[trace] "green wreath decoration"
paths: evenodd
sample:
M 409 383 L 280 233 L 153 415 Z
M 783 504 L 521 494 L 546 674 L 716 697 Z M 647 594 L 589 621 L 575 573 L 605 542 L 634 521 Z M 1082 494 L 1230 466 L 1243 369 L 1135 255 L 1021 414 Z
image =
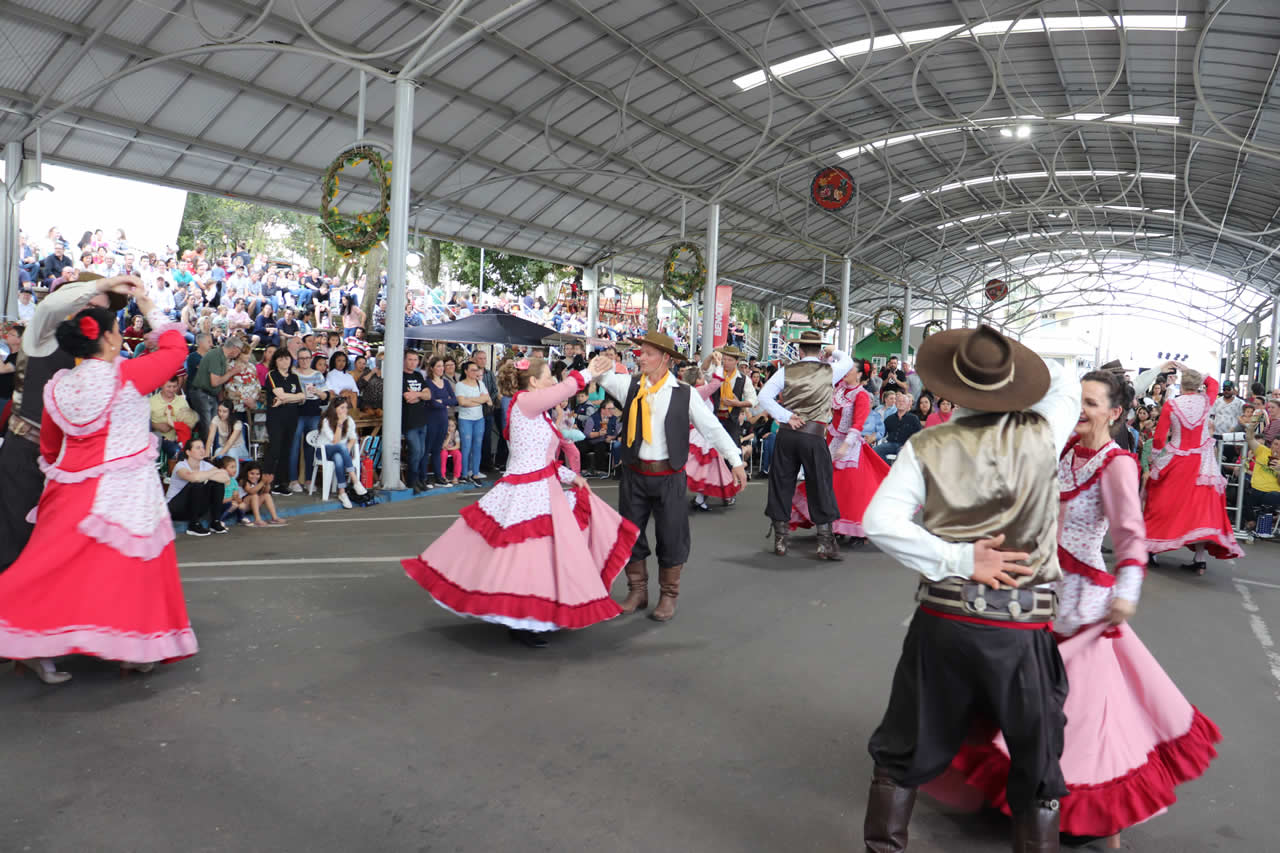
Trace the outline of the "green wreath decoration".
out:
M 387 238 L 390 228 L 389 208 L 391 163 L 376 149 L 367 145 L 357 145 L 343 151 L 328 167 L 323 178 L 320 217 L 320 227 L 338 251 L 345 256 L 363 255 Z M 341 214 L 334 204 L 339 188 L 339 175 L 344 169 L 368 162 L 373 177 L 380 188 L 380 198 L 376 207 L 372 210 L 352 216 Z
M 811 293 L 807 305 L 807 313 L 811 325 L 820 331 L 826 331 L 834 327 L 838 321 L 838 308 L 818 304 L 822 302 L 828 302 L 833 306 L 839 306 L 839 297 L 833 288 L 826 286 L 820 286 Z
M 675 302 L 689 302 L 705 283 L 707 270 L 701 251 L 696 244 L 687 241 L 675 243 L 669 248 L 665 264 L 662 284 L 664 292 Z M 677 262 L 684 253 L 691 254 L 695 269 L 691 272 L 681 272 L 676 269 Z
M 900 339 L 902 335 L 904 326 L 904 320 L 902 312 L 893 306 L 885 305 L 878 309 L 873 316 L 874 332 L 877 339 L 882 342 L 888 342 Z M 892 322 L 886 323 L 882 319 L 886 314 L 891 316 Z
M 945 330 L 945 323 L 941 320 L 934 319 L 927 322 L 922 329 L 922 340 L 927 337 L 935 331 L 941 331 Z

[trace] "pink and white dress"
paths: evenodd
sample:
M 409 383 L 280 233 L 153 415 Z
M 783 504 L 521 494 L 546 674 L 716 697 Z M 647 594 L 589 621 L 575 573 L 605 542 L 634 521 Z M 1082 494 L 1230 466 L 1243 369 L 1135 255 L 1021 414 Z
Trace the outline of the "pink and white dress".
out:
M 685 469 L 688 491 L 706 497 L 727 500 L 736 496 L 743 489 L 734 480 L 730 469 L 709 440 L 690 423 L 690 441 L 689 454 Z M 722 385 L 723 377 L 717 374 L 708 382 L 693 388 L 703 404 L 714 414 L 715 408 L 710 399 Z M 697 400 L 691 404 L 698 405 Z
M 833 417 L 825 432 L 834 467 L 833 486 L 841 516 L 832 524 L 833 533 L 861 538 L 866 536 L 862 523 L 864 513 L 880 484 L 889 473 L 889 465 L 880 456 L 867 446 L 862 436 L 862 430 L 871 411 L 872 401 L 870 393 L 863 386 L 851 387 L 842 382 L 836 386 L 832 401 Z M 790 529 L 813 527 L 808 506 L 806 484 L 802 482 L 795 488 Z
M 586 487 L 565 488 L 577 475 L 556 460 L 563 440 L 546 413 L 584 388 L 588 381 L 577 371 L 552 387 L 516 394 L 508 413 L 509 462 L 506 474 L 479 501 L 462 509 L 460 518 L 417 558 L 402 561 L 407 574 L 431 594 L 438 604 L 451 612 L 530 631 L 584 628 L 622 613 L 609 594 L 610 586 L 628 559 L 639 530 Z
M 174 533 L 156 466 L 158 440 L 150 431 L 149 395 L 174 376 L 186 358 L 187 348 L 179 327 L 157 312 L 149 320 L 159 337 L 156 351 L 134 359 L 87 359 L 73 369 L 60 371 L 45 385 L 39 463 L 47 481 L 34 514 L 35 527 L 30 541 L 15 563 L 0 576 L 0 657 L 26 659 L 78 654 L 138 663 L 179 660 L 199 650 L 188 619 L 173 542 Z
M 1079 446 L 1077 437 L 1072 437 L 1059 463 L 1060 503 L 1059 559 L 1065 576 L 1058 584 L 1059 607 L 1054 626 L 1070 687 L 1064 708 L 1067 720 L 1061 766 L 1070 794 L 1061 801 L 1061 832 L 1078 836 L 1110 836 L 1163 812 L 1176 801 L 1175 786 L 1201 776 L 1217 753 L 1214 745 L 1222 739 L 1217 726 L 1187 701 L 1127 623 L 1111 627 L 1106 617 L 1116 597 L 1137 603 L 1146 563 L 1145 531 L 1138 494 L 1139 472 L 1137 460 L 1112 442 L 1095 452 Z M 995 806 L 1009 814 L 1005 791 L 1010 762 L 1002 735 L 991 742 L 962 749 L 951 768 Z M 1116 572 L 1107 571 L 1101 543 L 1110 528 L 1115 549 Z

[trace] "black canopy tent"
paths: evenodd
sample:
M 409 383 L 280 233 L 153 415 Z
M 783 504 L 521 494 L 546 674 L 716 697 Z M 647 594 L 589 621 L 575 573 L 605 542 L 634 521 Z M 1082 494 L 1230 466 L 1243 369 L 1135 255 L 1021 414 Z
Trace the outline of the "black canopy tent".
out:
M 444 323 L 405 327 L 405 340 L 434 341 L 479 344 L 505 344 L 521 346 L 544 346 L 547 340 L 558 335 L 556 330 L 504 312 L 479 312 L 468 317 Z

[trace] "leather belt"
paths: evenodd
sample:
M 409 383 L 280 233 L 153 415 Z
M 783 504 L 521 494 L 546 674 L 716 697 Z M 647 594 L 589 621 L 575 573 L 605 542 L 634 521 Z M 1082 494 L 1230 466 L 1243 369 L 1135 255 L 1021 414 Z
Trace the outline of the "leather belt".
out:
M 806 421 L 798 430 L 787 424 L 780 425 L 780 429 L 786 429 L 802 433 L 805 433 L 822 437 L 825 436 L 826 429 L 828 425 L 826 422 Z
M 676 472 L 667 459 L 661 460 L 638 460 L 627 463 L 629 468 L 636 472 L 641 474 L 656 475 L 671 474 Z
M 1003 621 L 1034 624 L 1051 622 L 1056 616 L 1057 594 L 1052 590 L 1039 587 L 994 590 L 978 582 L 953 578 L 937 582 L 921 581 L 915 598 L 920 604 L 946 614 L 959 615 L 993 621 Z
M 40 441 L 40 426 L 29 421 L 17 415 L 12 415 L 9 420 L 8 433 L 16 437 L 20 437 L 39 445 Z

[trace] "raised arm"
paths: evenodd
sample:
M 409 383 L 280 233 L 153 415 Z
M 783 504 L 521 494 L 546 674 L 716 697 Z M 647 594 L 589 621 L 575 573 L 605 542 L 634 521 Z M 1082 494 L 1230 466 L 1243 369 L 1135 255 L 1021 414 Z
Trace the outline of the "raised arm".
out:
M 703 400 L 708 400 L 722 387 L 723 381 L 723 377 L 719 375 L 713 375 L 705 384 L 694 388 L 694 390 Z
M 777 402 L 776 398 L 784 386 L 785 380 L 785 368 L 779 368 L 766 382 L 759 393 L 758 400 L 760 406 L 780 424 L 786 424 L 790 422 L 793 416 L 791 412 Z
M 833 372 L 832 377 L 832 382 L 833 386 L 839 383 L 852 369 L 854 365 L 854 359 L 849 355 L 837 349 L 831 349 L 830 358 Z
M 554 385 L 520 394 L 517 401 L 520 411 L 527 417 L 532 417 L 549 410 L 573 397 L 577 392 L 584 389 L 588 383 L 588 377 L 577 371 L 572 371 L 564 380 Z
M 188 355 L 186 341 L 177 324 L 171 322 L 157 309 L 152 309 L 147 318 L 153 329 L 152 334 L 158 334 L 157 346 L 154 351 L 125 361 L 120 368 L 122 379 L 133 384 L 138 393 L 145 396 L 163 386 L 165 382 L 174 377 Z
M 1050 386 L 1044 397 L 1030 409 L 1044 417 L 1049 423 L 1054 442 L 1055 451 L 1061 451 L 1078 422 L 1081 409 L 1081 383 L 1055 363 L 1049 362 L 1047 366 L 1050 373 Z
M 1115 553 L 1117 580 L 1115 595 L 1134 604 L 1138 601 L 1147 562 L 1146 532 L 1139 492 L 1140 472 L 1136 461 L 1129 453 L 1111 459 L 1101 474 L 1100 489 L 1104 512 L 1108 520 Z
M 1218 381 L 1212 377 L 1206 377 L 1204 381 L 1205 387 L 1205 392 L 1208 397 L 1209 406 L 1212 407 L 1216 401 L 1218 397 L 1220 387 Z
M 861 433 L 870 414 L 871 408 L 871 399 L 869 393 L 857 393 L 854 398 L 854 403 L 852 409 L 852 421 L 849 428 Z
M 41 357 L 50 355 L 58 348 L 53 333 L 60 322 L 87 305 L 94 295 L 100 292 L 101 281 L 77 282 L 65 284 L 47 295 L 38 303 L 23 336 L 22 349 L 30 357 Z
M 1156 450 L 1161 450 L 1167 442 L 1168 435 L 1170 430 L 1171 420 L 1170 401 L 1166 401 L 1163 405 L 1153 437 L 1152 447 Z

